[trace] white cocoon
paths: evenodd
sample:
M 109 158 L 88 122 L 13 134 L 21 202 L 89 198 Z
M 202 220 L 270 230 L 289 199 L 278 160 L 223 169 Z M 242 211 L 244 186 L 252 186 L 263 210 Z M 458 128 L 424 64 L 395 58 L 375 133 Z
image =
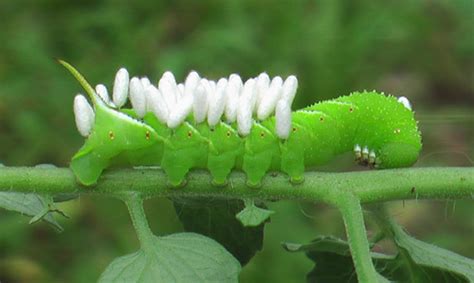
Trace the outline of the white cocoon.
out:
M 179 83 L 177 86 L 178 91 L 177 94 L 178 94 L 176 98 L 177 98 L 177 103 L 180 103 L 180 100 L 183 99 L 184 94 L 185 90 L 185 87 L 183 83 Z
M 215 92 L 216 90 L 217 85 L 215 81 L 211 80 L 207 80 L 210 88 L 211 92 Z
M 77 128 L 80 134 L 85 137 L 89 136 L 92 130 L 93 125 L 95 117 L 94 111 L 91 106 L 86 99 L 82 94 L 77 94 L 74 99 L 74 103 L 73 107 L 75 116 L 75 120 Z
M 274 111 L 277 103 L 281 96 L 282 86 L 283 82 L 281 77 L 277 76 L 272 79 L 269 89 L 266 94 L 262 98 L 261 102 L 259 105 L 257 112 L 257 116 L 259 120 L 264 120 L 270 116 Z
M 151 84 L 150 80 L 146 77 L 142 77 L 141 79 L 140 77 L 140 80 L 142 84 L 144 90 L 146 90 L 149 85 L 151 85 Z
M 291 108 L 287 101 L 282 99 L 281 98 L 277 104 L 275 111 L 276 131 L 278 137 L 282 139 L 286 139 L 289 137 L 291 129 Z
M 398 98 L 398 102 L 402 103 L 407 109 L 412 110 L 412 107 L 410 102 L 406 97 L 402 96 Z
M 259 82 L 255 79 L 251 78 L 252 79 L 247 80 L 245 84 L 244 85 L 250 80 L 254 81 L 251 83 L 253 89 L 252 89 L 245 93 L 242 94 L 246 95 L 249 95 L 250 99 L 250 103 L 251 107 L 252 115 L 257 111 L 256 106 L 257 108 L 258 93 L 258 89 L 257 82 Z
M 184 94 L 187 95 L 193 95 L 195 90 L 199 83 L 200 79 L 200 78 L 197 72 L 193 71 L 189 73 L 185 80 L 184 87 Z
M 290 75 L 284 82 L 282 88 L 282 99 L 286 100 L 291 107 L 292 104 L 297 91 L 298 83 L 297 78 L 293 75 Z
M 256 83 L 254 79 L 248 79 L 245 84 L 241 95 L 239 99 L 239 104 L 237 112 L 237 118 L 238 130 L 239 134 L 246 136 L 250 133 L 252 125 L 253 120 L 252 119 L 252 97 L 255 91 L 255 85 Z
M 168 119 L 169 113 L 169 111 L 163 97 L 161 93 L 155 86 L 151 85 L 149 85 L 146 90 L 147 103 L 149 108 L 155 115 L 160 122 L 166 124 Z
M 165 101 L 167 106 L 170 110 L 174 108 L 177 101 L 178 94 L 178 90 L 175 79 L 172 73 L 168 71 L 163 74 L 163 75 L 158 84 L 158 88 L 162 95 Z
M 105 103 L 105 104 L 110 105 L 110 100 L 106 86 L 102 84 L 98 84 L 97 86 L 96 84 L 95 90 L 97 94 Z
M 129 80 L 129 76 L 128 71 L 124 68 L 120 68 L 115 77 L 113 88 L 113 101 L 115 105 L 119 108 L 123 106 L 126 103 L 128 94 Z
M 170 113 L 167 123 L 168 127 L 173 128 L 175 128 L 179 126 L 188 116 L 193 108 L 193 95 L 184 95 L 181 100 L 177 103 L 175 107 Z
M 226 103 L 226 88 L 228 83 L 226 78 L 222 78 L 217 82 L 216 90 L 214 94 L 209 101 L 209 107 L 207 117 L 207 119 L 209 126 L 214 126 L 220 121 L 225 109 Z
M 162 76 L 162 78 L 164 78 L 171 82 L 172 84 L 177 85 L 176 80 L 172 72 L 170 71 L 166 71 Z
M 210 106 L 215 98 L 216 87 L 216 83 L 214 81 L 205 79 L 201 79 L 200 82 L 200 86 L 201 84 L 204 89 L 206 94 L 207 102 L 206 114 L 205 116 L 207 119 L 207 114 L 208 116 Z
M 270 83 L 270 79 L 267 73 L 263 72 L 265 73 L 261 73 L 257 78 L 257 99 L 256 106 L 257 110 L 263 97 L 266 93 L 268 90 Z
M 233 84 L 237 84 L 236 85 L 239 89 L 243 87 L 243 82 L 241 78 L 238 74 L 231 74 L 229 77 L 229 78 L 228 82 Z
M 204 121 L 206 118 L 207 113 L 208 109 L 208 100 L 207 93 L 203 84 L 199 83 L 194 93 L 194 97 L 193 110 L 194 118 L 196 123 L 200 123 Z
M 237 112 L 239 100 L 240 93 L 242 89 L 243 85 L 241 78 L 236 74 L 232 74 L 229 78 L 226 89 L 226 94 L 227 98 L 225 111 L 225 115 L 227 122 L 232 123 L 236 121 Z
M 146 113 L 146 98 L 144 88 L 139 78 L 135 77 L 133 77 L 130 81 L 130 87 L 129 85 L 130 95 L 130 100 L 133 108 L 138 117 L 142 118 Z

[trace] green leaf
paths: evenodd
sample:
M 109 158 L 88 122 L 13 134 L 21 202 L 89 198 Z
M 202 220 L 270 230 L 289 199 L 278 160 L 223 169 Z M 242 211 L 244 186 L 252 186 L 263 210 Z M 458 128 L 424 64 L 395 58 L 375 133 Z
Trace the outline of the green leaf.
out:
M 80 196 L 79 195 L 78 193 L 61 193 L 53 196 L 53 201 L 57 203 L 61 202 L 65 202 L 76 199 Z
M 272 214 L 275 212 L 273 211 L 258 207 L 255 205 L 253 200 L 244 200 L 245 208 L 236 215 L 236 218 L 246 227 L 254 227 L 258 226 L 262 224 L 269 219 Z
M 234 216 L 244 208 L 243 202 L 239 200 L 227 200 L 217 199 L 199 198 L 197 199 L 173 199 L 175 208 L 178 216 L 183 225 L 184 229 L 189 232 L 193 232 L 205 235 L 217 241 L 236 257 L 243 266 L 254 256 L 256 252 L 262 249 L 264 232 L 264 224 L 254 227 L 244 227 Z
M 428 243 L 418 240 L 410 236 L 402 230 L 402 228 L 398 226 L 394 234 L 394 240 L 398 247 L 403 249 L 407 252 L 414 263 L 428 267 L 430 267 L 449 272 L 453 272 L 463 276 L 463 277 L 471 282 L 474 282 L 474 260 L 468 258 Z
M 238 282 L 238 277 L 241 267 L 238 261 L 216 241 L 201 235 L 193 233 L 180 233 L 162 237 L 155 237 L 152 246 L 140 250 L 134 253 L 116 259 L 111 263 L 100 277 L 99 282 L 105 283 L 110 282 L 198 282 Z
M 23 193 L 11 192 L 0 192 L 0 207 L 11 211 L 15 211 L 33 217 L 30 222 L 30 224 L 42 220 L 46 221 L 59 231 L 62 231 L 63 229 L 59 224 L 53 217 L 51 208 L 53 204 L 52 198 L 45 196 L 41 196 L 37 194 L 31 193 L 27 194 Z
M 307 274 L 307 282 L 358 282 L 349 247 L 347 242 L 333 237 L 320 236 L 308 244 L 303 245 L 299 244 L 284 243 L 282 247 L 291 252 L 305 252 L 310 259 L 315 262 L 315 267 Z M 468 282 L 454 272 L 442 270 L 427 266 L 409 264 L 401 255 L 386 255 L 378 253 L 371 253 L 374 264 L 377 271 L 381 276 L 381 282 L 387 278 L 392 281 L 403 282 Z M 414 271 L 417 276 L 412 276 Z
M 282 243 L 283 247 L 288 251 L 293 252 L 305 252 L 308 257 L 316 263 L 315 267 L 312 270 L 307 276 L 307 282 L 357 282 L 357 278 L 348 245 L 345 241 L 332 237 L 320 236 L 308 244 L 304 244 Z

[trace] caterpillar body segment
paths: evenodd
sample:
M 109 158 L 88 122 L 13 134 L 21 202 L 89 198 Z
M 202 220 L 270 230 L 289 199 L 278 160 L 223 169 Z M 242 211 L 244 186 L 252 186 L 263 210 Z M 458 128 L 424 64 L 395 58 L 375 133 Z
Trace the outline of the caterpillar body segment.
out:
M 207 168 L 213 177 L 213 183 L 217 185 L 225 185 L 227 177 L 231 171 L 238 163 L 238 157 L 243 155 L 244 150 L 243 146 L 244 142 L 238 134 L 234 127 L 226 123 L 220 122 L 214 127 L 209 127 L 203 123 L 197 125 L 197 128 L 200 133 L 209 140 L 211 145 L 213 145 L 214 150 L 209 150 L 207 157 Z
M 186 114 L 186 119 L 172 128 L 168 127 L 166 117 L 152 110 L 154 105 L 147 105 L 145 114 L 134 109 L 115 109 L 102 100 L 79 73 L 68 64 L 62 62 L 80 82 L 91 99 L 95 112 L 91 130 L 84 145 L 72 159 L 71 167 L 80 182 L 86 185 L 94 184 L 106 168 L 117 165 L 146 166 L 161 166 L 173 186 L 178 186 L 184 181 L 189 170 L 196 168 L 207 169 L 212 176 L 214 184 L 224 185 L 231 170 L 241 170 L 246 173 L 248 186 L 259 186 L 267 171 L 281 171 L 288 174 L 292 182 L 301 182 L 306 168 L 323 165 L 341 153 L 353 151 L 357 161 L 361 164 L 384 168 L 411 166 L 416 160 L 421 147 L 421 139 L 413 113 L 407 106 L 409 102 L 374 92 L 361 92 L 318 103 L 287 115 L 291 102 L 288 97 L 281 98 L 286 100 L 263 105 L 265 115 L 275 113 L 258 122 L 258 110 L 261 105 L 256 97 L 248 97 L 250 92 L 258 96 L 262 103 L 266 95 L 274 95 L 285 90 L 278 89 L 279 83 L 272 88 L 261 87 L 268 93 L 260 94 L 260 85 L 249 80 L 246 87 L 234 88 L 235 74 L 225 81 L 221 80 L 220 89 L 241 90 L 243 94 L 233 94 L 234 104 L 230 105 L 225 100 L 213 106 L 219 108 L 220 120 L 213 116 L 211 126 L 195 104 L 179 110 Z M 168 108 L 171 102 L 176 107 L 180 107 L 181 100 L 176 94 L 176 82 L 172 74 L 166 73 L 160 81 L 162 90 L 170 89 L 171 93 L 162 93 L 161 99 L 168 99 L 166 111 L 176 111 Z M 205 84 L 195 83 L 194 102 L 204 106 L 204 100 L 195 98 L 212 96 L 203 90 L 213 91 L 214 82 L 201 79 Z M 287 87 L 291 100 L 297 84 L 296 77 L 290 77 L 291 87 Z M 245 113 L 239 111 L 239 106 L 248 102 L 254 99 L 250 109 L 243 107 Z M 157 88 L 153 85 L 143 86 L 144 94 L 149 94 L 145 89 Z M 199 78 L 197 73 L 193 77 L 196 82 Z M 187 97 L 191 92 L 184 87 Z M 254 85 L 256 89 L 250 90 L 250 85 Z M 228 115 L 229 110 L 238 110 Z M 240 117 L 233 121 L 233 115 Z M 139 83 L 135 78 L 133 85 Z M 242 133 L 242 124 L 245 129 Z
M 273 123 L 269 120 L 265 123 L 252 122 L 253 124 L 249 134 L 245 139 L 244 144 L 244 153 L 242 157 L 242 163 L 241 168 L 236 168 L 242 170 L 246 173 L 248 186 L 258 187 L 262 179 L 267 172 L 271 170 L 278 170 L 278 166 L 279 162 L 275 162 L 279 159 L 279 139 L 276 137 L 275 132 L 272 128 Z

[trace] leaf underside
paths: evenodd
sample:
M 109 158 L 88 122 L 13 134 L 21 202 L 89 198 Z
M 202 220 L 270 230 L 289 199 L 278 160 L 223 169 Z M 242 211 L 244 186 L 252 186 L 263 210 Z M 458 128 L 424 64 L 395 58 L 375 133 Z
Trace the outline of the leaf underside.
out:
M 474 271 L 474 265 L 470 259 L 464 258 L 463 262 L 463 266 L 471 268 L 471 273 L 465 269 L 466 273 L 459 273 L 460 269 L 454 265 L 459 265 L 459 259 L 453 263 L 449 257 L 432 258 L 432 251 L 426 249 L 426 243 L 423 243 L 423 248 L 416 246 L 420 243 L 413 244 L 409 242 L 408 259 L 400 255 L 386 255 L 378 253 L 371 253 L 373 262 L 378 273 L 391 281 L 402 282 L 470 282 L 468 280 Z M 333 237 L 320 236 L 308 244 L 301 245 L 299 244 L 283 243 L 283 247 L 290 252 L 305 252 L 310 259 L 315 262 L 315 266 L 307 275 L 307 282 L 358 282 L 353 262 L 347 242 Z M 425 253 L 423 257 L 424 261 L 416 259 L 421 256 L 422 249 Z M 435 247 L 437 249 L 451 254 L 451 252 Z M 445 267 L 441 268 L 441 262 Z M 463 258 L 456 254 L 453 255 Z M 410 237 L 413 240 L 417 240 Z
M 408 254 L 415 264 L 423 266 L 431 267 L 440 271 L 441 272 L 453 272 L 462 276 L 470 282 L 474 282 L 474 260 L 468 258 L 442 248 L 419 240 L 410 236 L 401 229 L 395 234 L 394 238 L 395 242 L 399 248 L 404 250 Z M 453 281 L 456 282 L 465 282 L 463 281 Z
M 186 231 L 198 233 L 209 237 L 215 240 L 225 247 L 228 251 L 236 257 L 243 266 L 263 247 L 264 224 L 254 227 L 245 227 L 237 220 L 235 215 L 244 209 L 244 203 L 240 200 L 219 200 L 204 198 L 198 199 L 173 199 L 176 212 Z
M 263 224 L 267 221 L 269 221 L 270 216 L 275 212 L 270 210 L 269 210 L 256 206 L 253 200 L 244 201 L 246 207 L 235 216 L 241 222 L 243 226 L 248 227 L 256 227 Z
M 100 277 L 99 282 L 103 283 L 114 282 L 194 282 L 198 283 L 203 282 L 238 282 L 238 277 L 241 267 L 238 261 L 218 243 L 204 236 L 193 233 L 180 233 L 162 237 L 155 237 L 153 245 L 133 253 L 116 259 L 111 263 Z
M 0 207 L 8 210 L 18 212 L 25 215 L 44 220 L 51 225 L 58 231 L 62 231 L 63 229 L 55 219 L 52 212 L 48 212 L 48 204 L 53 203 L 53 200 L 49 197 L 36 194 L 32 193 L 4 192 L 0 192 Z

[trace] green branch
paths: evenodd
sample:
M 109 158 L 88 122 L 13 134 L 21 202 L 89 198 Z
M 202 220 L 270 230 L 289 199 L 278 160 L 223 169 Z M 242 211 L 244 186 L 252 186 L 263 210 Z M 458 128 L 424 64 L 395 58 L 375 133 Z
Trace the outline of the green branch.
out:
M 341 173 L 331 173 L 309 172 L 305 174 L 305 180 L 302 184 L 294 185 L 290 184 L 287 177 L 282 174 L 275 176 L 266 176 L 260 189 L 250 188 L 245 185 L 245 174 L 237 172 L 232 173 L 227 186 L 223 187 L 212 186 L 210 176 L 206 171 L 190 172 L 186 186 L 179 188 L 173 188 L 168 185 L 166 176 L 162 170 L 145 168 L 139 169 L 124 169 L 110 170 L 102 175 L 97 187 L 85 187 L 78 184 L 72 172 L 68 168 L 2 167 L 0 171 L 0 191 L 11 191 L 27 193 L 57 194 L 62 193 L 81 193 L 119 195 L 125 192 L 137 192 L 146 197 L 193 197 L 202 196 L 218 198 L 252 198 L 277 200 L 286 199 L 331 202 L 329 197 L 332 192 L 349 192 L 356 197 L 363 203 L 367 203 L 406 199 L 474 199 L 474 167 L 413 168 Z
M 359 282 L 379 282 L 379 277 L 372 262 L 369 243 L 367 238 L 363 214 L 362 208 L 359 199 L 352 194 L 345 192 L 335 191 L 331 196 L 332 200 L 331 204 L 338 208 L 341 213 L 343 218 L 348 241 L 355 268 L 356 268 Z
M 153 246 L 153 239 L 154 235 L 150 229 L 144 210 L 143 205 L 143 198 L 137 193 L 131 192 L 133 193 L 125 194 L 121 198 L 125 203 L 129 211 L 130 216 L 142 249 L 149 249 L 149 247 Z
M 1 167 L 0 172 L 0 191 L 12 191 L 26 193 L 38 193 L 51 195 L 73 193 L 105 194 L 121 198 L 126 202 L 142 248 L 152 250 L 153 235 L 150 230 L 142 206 L 143 198 L 155 196 L 168 197 L 200 197 L 275 200 L 289 199 L 328 203 L 338 208 L 342 215 L 346 228 L 348 241 L 359 281 L 364 282 L 386 281 L 375 270 L 371 258 L 369 245 L 366 234 L 361 204 L 403 199 L 426 198 L 434 199 L 459 198 L 474 199 L 474 168 L 419 168 L 339 173 L 322 173 L 310 172 L 305 174 L 305 182 L 297 185 L 290 184 L 287 177 L 281 174 L 277 176 L 266 176 L 260 189 L 250 188 L 245 185 L 245 174 L 234 172 L 229 179 L 229 184 L 225 187 L 212 186 L 209 173 L 202 171 L 197 171 L 190 174 L 186 186 L 179 188 L 173 188 L 168 185 L 166 176 L 161 170 L 148 168 L 111 170 L 103 174 L 96 187 L 83 187 L 78 184 L 73 173 L 68 168 L 22 167 Z

